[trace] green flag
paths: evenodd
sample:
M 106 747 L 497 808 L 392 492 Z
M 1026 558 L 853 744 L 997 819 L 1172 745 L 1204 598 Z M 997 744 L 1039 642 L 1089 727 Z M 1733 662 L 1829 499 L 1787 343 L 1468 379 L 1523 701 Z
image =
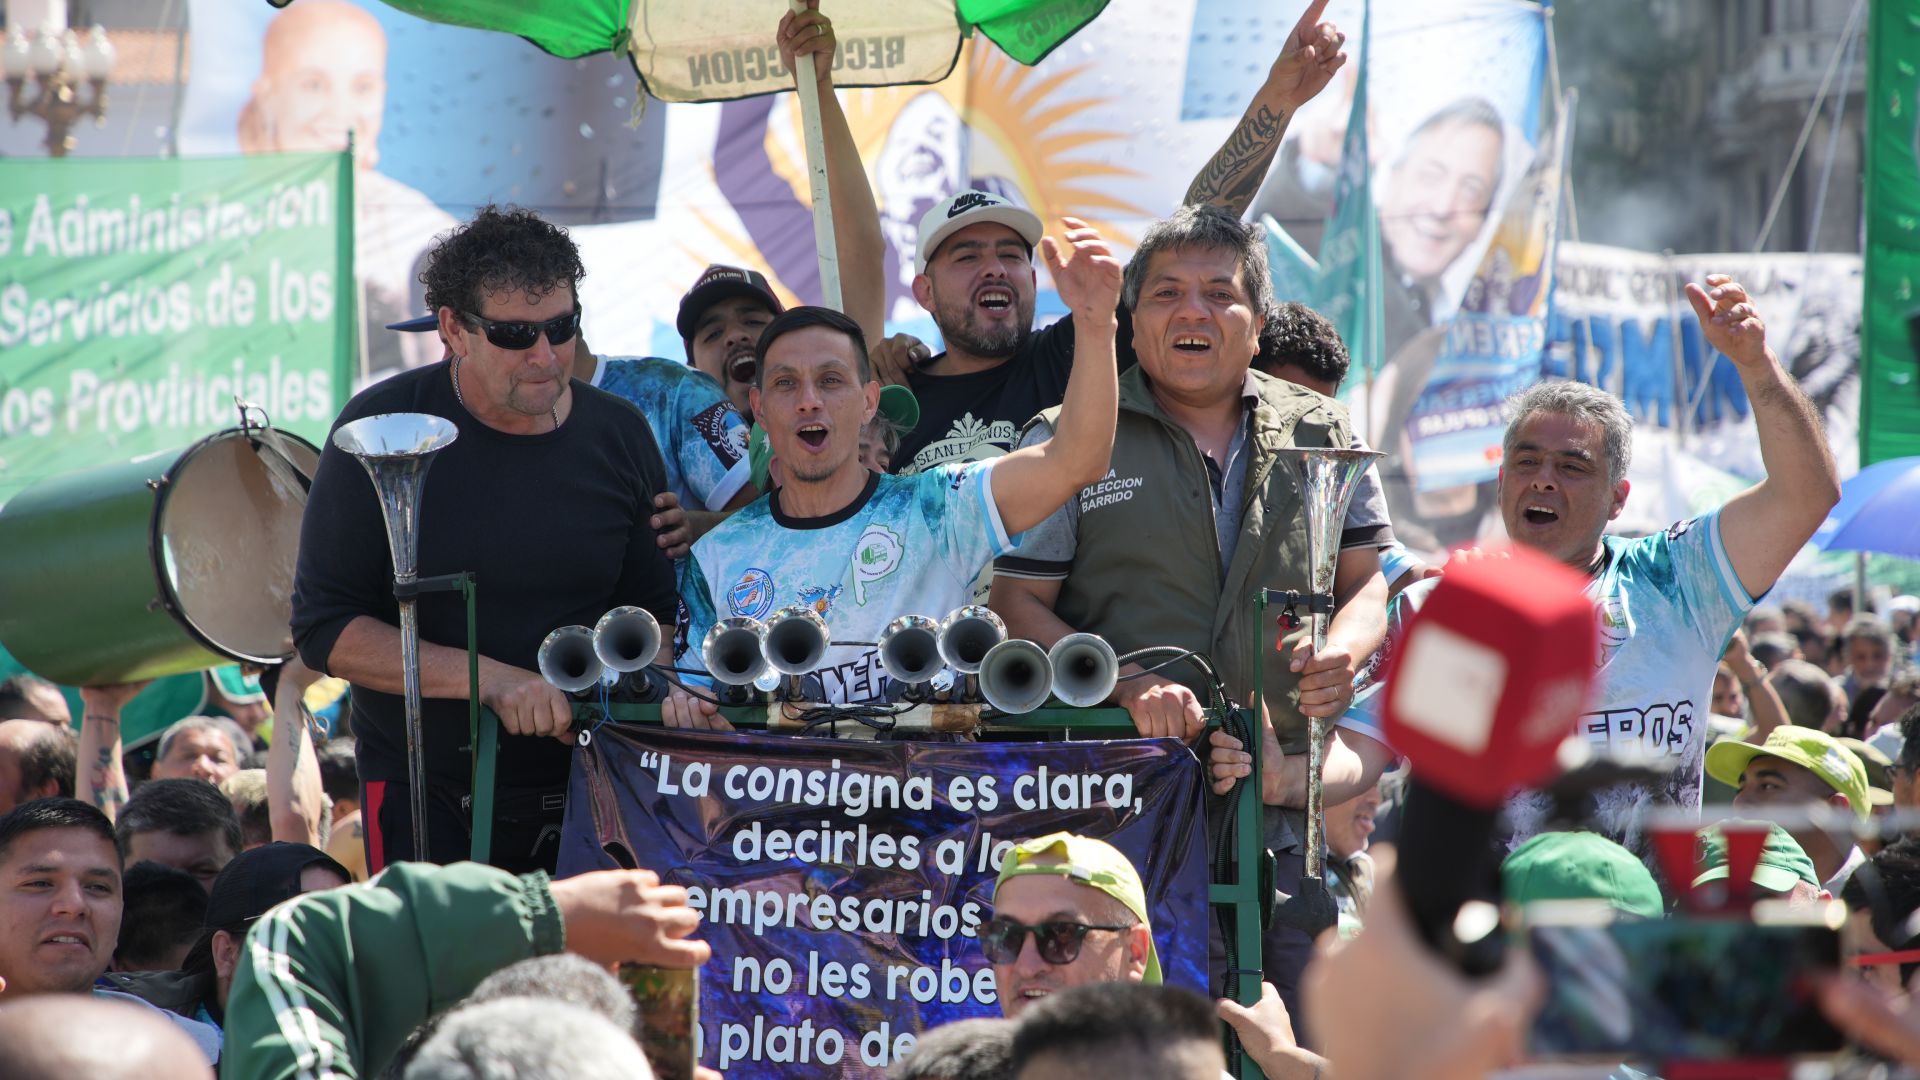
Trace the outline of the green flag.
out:
M 977 27 L 981 33 L 1014 59 L 1029 66 L 1037 64 L 1059 45 L 1098 15 L 1106 6 L 1108 0 L 957 0 L 956 6 L 960 17 L 967 25 Z
M 1371 3 L 1365 4 L 1359 44 L 1359 70 L 1343 144 L 1340 171 L 1335 183 L 1334 212 L 1320 247 L 1318 275 L 1311 305 L 1333 323 L 1348 346 L 1356 373 L 1372 374 L 1384 362 L 1380 297 L 1381 265 L 1379 225 L 1372 200 L 1367 126 L 1368 76 Z
M 1861 359 L 1860 466 L 1920 453 L 1920 123 L 1920 64 L 1920 0 L 1874 0 L 1868 38 L 1870 50 L 1867 102 L 1866 238 Z

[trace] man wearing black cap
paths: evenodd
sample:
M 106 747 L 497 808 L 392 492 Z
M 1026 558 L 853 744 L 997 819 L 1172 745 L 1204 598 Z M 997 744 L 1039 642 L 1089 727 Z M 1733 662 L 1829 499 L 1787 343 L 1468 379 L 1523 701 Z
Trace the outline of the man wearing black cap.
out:
M 221 1028 L 226 1005 L 247 930 L 270 909 L 294 896 L 346 886 L 352 880 L 347 870 L 324 852 L 305 844 L 275 842 L 244 852 L 228 864 L 214 883 L 203 922 L 204 930 L 177 972 L 108 973 L 104 978 L 113 988 L 170 1011 Z
M 754 270 L 717 264 L 708 266 L 680 302 L 675 325 L 685 344 L 688 363 L 718 382 L 740 417 L 752 419 L 749 396 L 757 363 L 754 350 L 763 329 L 785 308 L 764 275 Z

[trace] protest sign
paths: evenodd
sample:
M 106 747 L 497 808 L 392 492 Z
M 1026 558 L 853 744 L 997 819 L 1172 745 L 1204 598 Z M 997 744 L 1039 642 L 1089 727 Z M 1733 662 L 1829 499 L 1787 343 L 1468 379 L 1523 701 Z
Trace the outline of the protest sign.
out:
M 604 726 L 575 758 L 559 873 L 638 865 L 688 889 L 714 956 L 703 970 L 700 1012 L 703 1064 L 748 1075 L 873 1075 L 910 1050 L 916 1033 L 952 1020 L 1000 1014 L 993 973 L 977 945 L 977 930 L 990 916 L 998 863 L 1012 842 L 1063 830 L 1105 839 L 1132 859 L 1145 884 L 1156 945 L 1168 983 L 1206 990 L 1207 874 L 1200 766 L 1177 740 L 1050 743 L 923 743 L 713 735 Z
M 318 443 L 346 398 L 352 316 L 349 179 L 345 154 L 313 153 L 229 159 L 10 159 L 0 162 L 0 448 L 0 501 L 41 478 L 173 448 L 236 423 L 235 396 L 262 406 L 274 423 Z

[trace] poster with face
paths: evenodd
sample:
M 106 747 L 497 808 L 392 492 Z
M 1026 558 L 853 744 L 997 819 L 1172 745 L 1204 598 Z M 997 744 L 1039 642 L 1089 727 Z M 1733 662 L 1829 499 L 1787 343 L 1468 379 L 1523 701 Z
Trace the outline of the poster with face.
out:
M 418 269 L 434 238 L 487 202 L 519 202 L 568 225 L 653 218 L 659 179 L 661 115 L 628 127 L 636 99 L 631 70 L 610 55 L 566 62 L 507 35 L 433 24 L 378 3 L 312 0 L 281 8 L 200 1 L 190 6 L 191 73 L 182 104 L 179 142 L 184 155 L 262 154 L 355 148 L 356 272 L 361 288 L 363 378 L 440 359 L 440 345 L 432 335 L 396 335 L 383 326 L 424 312 Z

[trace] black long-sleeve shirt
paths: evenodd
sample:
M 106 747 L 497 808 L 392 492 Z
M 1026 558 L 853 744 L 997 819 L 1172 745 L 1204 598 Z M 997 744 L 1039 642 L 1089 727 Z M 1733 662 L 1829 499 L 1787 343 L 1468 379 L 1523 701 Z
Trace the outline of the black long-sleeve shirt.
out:
M 653 494 L 665 490 L 664 465 L 649 425 L 631 403 L 574 379 L 572 412 L 559 430 L 530 436 L 501 433 L 473 418 L 455 398 L 445 361 L 394 376 L 354 396 L 334 425 L 381 413 L 420 412 L 450 418 L 460 430 L 456 440 L 436 456 L 426 475 L 419 513 L 418 573 L 422 577 L 473 570 L 478 581 L 477 636 L 481 655 L 532 671 L 540 642 L 553 628 L 575 622 L 590 625 L 613 605 L 637 604 L 670 624 L 676 607 L 674 572 L 650 525 Z M 299 654 L 310 667 L 324 671 L 341 632 L 358 615 L 399 625 L 387 532 L 372 484 L 360 462 L 334 445 L 328 436 L 304 515 L 294 592 L 292 627 Z M 406 779 L 403 696 L 356 686 L 353 693 L 358 762 L 363 781 Z M 466 791 L 471 771 L 466 700 L 427 699 L 422 703 L 425 768 L 432 783 Z M 556 740 L 501 734 L 498 779 L 501 787 L 553 787 L 565 784 L 571 749 Z M 465 649 L 465 609 L 460 593 L 424 593 L 417 602 L 421 642 Z

